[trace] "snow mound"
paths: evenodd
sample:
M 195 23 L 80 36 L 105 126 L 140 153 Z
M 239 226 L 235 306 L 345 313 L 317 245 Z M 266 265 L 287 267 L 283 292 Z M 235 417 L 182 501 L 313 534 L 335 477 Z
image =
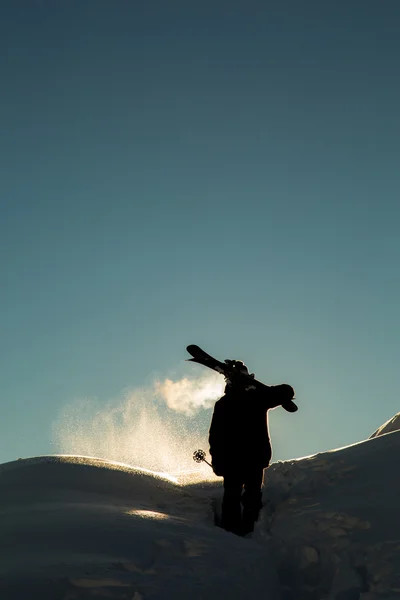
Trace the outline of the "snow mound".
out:
M 0 598 L 7 600 L 79 600 L 97 598 L 140 600 L 222 600 L 262 599 L 275 600 L 400 600 L 400 479 L 398 475 L 398 461 L 400 453 L 400 431 L 394 431 L 347 447 L 296 460 L 275 463 L 267 470 L 263 499 L 264 505 L 254 535 L 243 539 L 215 527 L 213 512 L 221 503 L 222 489 L 220 481 L 181 485 L 172 478 L 116 463 L 83 457 L 57 456 L 20 460 L 0 466 L 0 551 Z
M 369 438 L 373 438 L 381 435 L 399 430 L 400 430 L 400 411 L 375 431 Z
M 0 599 L 69 600 L 96 598 L 147 600 L 220 599 L 225 596 L 240 600 L 250 591 L 252 598 L 264 598 L 266 588 L 270 599 L 279 599 L 277 577 L 265 546 L 234 536 L 214 526 L 210 495 L 220 493 L 220 485 L 193 486 L 191 491 L 158 474 L 106 461 L 81 457 L 58 456 L 20 460 L 0 466 L 0 545 L 2 559 L 0 563 Z
M 400 430 L 340 449 L 297 460 L 275 463 L 267 470 L 264 514 L 260 526 L 269 537 L 277 563 L 277 570 L 281 585 L 283 600 L 357 600 L 400 599 L 400 483 L 398 462 L 400 455 Z

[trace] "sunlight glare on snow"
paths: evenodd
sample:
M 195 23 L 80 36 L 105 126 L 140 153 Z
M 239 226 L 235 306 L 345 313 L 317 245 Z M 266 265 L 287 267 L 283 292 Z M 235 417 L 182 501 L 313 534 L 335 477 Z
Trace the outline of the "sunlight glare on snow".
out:
M 170 518 L 168 514 L 156 511 L 140 509 L 133 509 L 125 512 L 125 514 L 133 516 L 138 516 L 143 517 L 148 519 L 165 520 L 169 519 Z

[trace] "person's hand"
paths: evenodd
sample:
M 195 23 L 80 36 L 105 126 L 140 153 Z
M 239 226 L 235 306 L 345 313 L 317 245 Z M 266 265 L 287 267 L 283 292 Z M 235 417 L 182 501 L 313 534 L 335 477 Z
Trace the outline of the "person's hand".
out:
M 282 384 L 278 387 L 280 387 L 280 391 L 282 395 L 282 399 L 285 400 L 292 400 L 295 396 L 295 391 L 293 387 L 288 384 Z
M 292 401 L 295 396 L 295 391 L 291 385 L 287 384 L 281 384 L 276 387 L 279 394 L 279 398 L 281 406 L 288 412 L 296 412 L 298 409 L 297 405 Z

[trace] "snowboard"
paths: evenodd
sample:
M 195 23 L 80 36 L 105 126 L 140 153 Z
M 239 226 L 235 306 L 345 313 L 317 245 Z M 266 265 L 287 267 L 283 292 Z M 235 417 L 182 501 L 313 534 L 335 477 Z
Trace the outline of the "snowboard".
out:
M 186 359 L 190 362 L 195 362 L 211 369 L 227 377 L 232 373 L 231 361 L 227 360 L 222 362 L 207 353 L 198 346 L 196 345 L 189 345 L 186 349 L 192 357 L 191 359 Z M 247 375 L 242 373 L 240 377 L 244 379 L 247 385 L 247 389 L 254 388 L 261 392 L 270 390 L 271 386 L 268 386 L 255 379 L 253 375 Z M 291 398 L 290 400 L 283 401 L 282 406 L 287 412 L 296 412 L 298 408 Z M 280 386 L 272 386 L 275 388 Z M 286 383 L 281 385 L 286 386 Z

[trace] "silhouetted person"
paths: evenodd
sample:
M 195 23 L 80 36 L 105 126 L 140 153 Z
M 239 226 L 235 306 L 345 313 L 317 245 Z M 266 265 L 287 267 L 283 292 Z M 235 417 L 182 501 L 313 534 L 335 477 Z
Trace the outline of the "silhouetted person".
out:
M 222 505 L 221 526 L 227 530 L 242 535 L 252 532 L 262 506 L 261 498 L 264 470 L 269 464 L 272 456 L 271 444 L 269 436 L 267 411 L 283 404 L 287 411 L 293 412 L 298 409 L 291 400 L 294 396 L 294 389 L 286 384 L 261 388 L 251 385 L 251 379 L 240 374 L 249 374 L 246 366 L 240 361 L 229 361 L 233 373 L 227 379 L 224 396 L 216 402 L 209 433 L 210 452 L 212 459 L 212 466 L 215 474 L 224 478 L 224 492 Z M 242 516 L 241 503 L 244 507 Z

